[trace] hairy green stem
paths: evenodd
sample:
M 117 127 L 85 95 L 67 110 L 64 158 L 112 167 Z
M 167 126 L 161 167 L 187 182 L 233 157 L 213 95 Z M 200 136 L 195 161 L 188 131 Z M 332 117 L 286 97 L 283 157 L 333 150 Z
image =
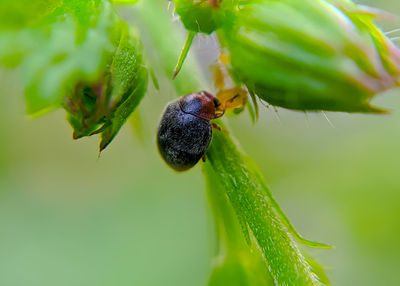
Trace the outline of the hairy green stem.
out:
M 247 285 L 268 286 L 274 284 L 273 280 L 264 261 L 262 254 L 258 250 L 256 244 L 251 244 L 247 230 L 247 226 L 242 224 L 237 217 L 223 185 L 220 181 L 218 174 L 214 170 L 210 163 L 204 164 L 203 173 L 206 179 L 207 191 L 207 196 L 210 204 L 214 219 L 217 238 L 217 247 L 214 255 L 213 266 L 213 271 L 209 281 L 209 286 L 218 286 L 222 285 L 239 286 Z M 243 231 L 243 227 L 246 227 L 246 231 Z
M 222 186 L 239 220 L 246 224 L 250 235 L 262 253 L 270 273 L 273 278 L 276 285 L 319 285 L 320 283 L 316 276 L 312 271 L 310 266 L 297 248 L 294 242 L 289 236 L 276 212 L 273 204 L 268 196 L 265 184 L 262 180 L 259 170 L 252 160 L 239 151 L 237 144 L 235 144 L 231 137 L 223 132 L 214 131 L 212 142 L 207 152 L 207 159 L 206 164 L 210 165 L 209 169 Z

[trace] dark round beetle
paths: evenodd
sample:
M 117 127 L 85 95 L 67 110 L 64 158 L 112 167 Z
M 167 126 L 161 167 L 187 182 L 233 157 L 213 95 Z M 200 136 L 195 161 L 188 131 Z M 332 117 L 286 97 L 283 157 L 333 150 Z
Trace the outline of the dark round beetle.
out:
M 157 135 L 157 142 L 159 151 L 162 157 L 168 165 L 177 171 L 184 171 L 193 167 L 204 155 L 210 143 L 212 135 L 212 125 L 209 121 L 223 115 L 223 112 L 218 112 L 217 108 L 221 105 L 216 97 L 204 91 L 190 94 L 168 104 L 160 122 Z

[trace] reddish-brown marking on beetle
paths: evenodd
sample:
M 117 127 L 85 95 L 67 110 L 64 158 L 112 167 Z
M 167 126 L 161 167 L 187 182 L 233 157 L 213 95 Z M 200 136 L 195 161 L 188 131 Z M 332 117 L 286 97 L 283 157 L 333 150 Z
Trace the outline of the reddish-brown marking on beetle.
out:
M 225 113 L 223 112 L 217 112 L 220 111 L 216 109 L 220 104 L 219 102 L 214 96 L 209 93 L 205 91 L 200 91 L 202 92 L 194 93 L 190 94 L 182 98 L 179 102 L 180 105 L 184 112 L 186 112 L 195 116 L 209 121 L 220 117 Z M 199 101 L 201 104 L 201 109 L 196 112 L 196 114 L 194 114 L 189 111 L 185 110 L 182 107 L 183 100 L 186 101 Z

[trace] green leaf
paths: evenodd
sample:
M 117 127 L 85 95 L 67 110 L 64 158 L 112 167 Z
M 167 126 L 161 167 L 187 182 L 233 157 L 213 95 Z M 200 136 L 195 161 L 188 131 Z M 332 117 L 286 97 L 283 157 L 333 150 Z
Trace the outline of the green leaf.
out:
M 238 149 L 236 145 L 225 132 L 214 131 L 212 141 L 207 153 L 205 172 L 211 182 L 217 182 L 215 191 L 212 183 L 208 183 L 211 189 L 208 193 L 218 192 L 218 183 L 222 187 L 239 221 L 244 222 L 248 229 L 252 241 L 265 259 L 266 266 L 276 285 L 320 285 L 318 277 L 313 273 L 309 263 L 302 255 L 284 227 L 280 217 L 277 213 L 268 190 L 257 167 L 252 160 L 245 156 Z
M 138 35 L 135 30 L 126 28 L 123 32 L 121 37 L 120 44 L 115 54 L 110 68 L 109 83 L 106 89 L 106 96 L 109 100 L 110 104 L 114 106 L 111 113 L 106 118 L 105 128 L 102 131 L 101 136 L 100 151 L 104 149 L 113 139 L 119 130 L 140 102 L 144 95 L 147 88 L 148 77 L 148 73 L 144 63 L 141 43 Z
M 50 14 L 41 20 L 39 24 L 29 28 L 18 31 L 11 31 L 0 32 L 0 61 L 10 66 L 21 64 L 26 88 L 26 94 L 28 113 L 35 114 L 61 105 L 64 95 L 72 92 L 78 83 L 83 82 L 94 84 L 99 80 L 107 62 L 107 58 L 114 49 L 112 42 L 114 35 L 114 27 L 117 17 L 113 7 L 106 1 L 95 0 L 87 1 L 72 0 L 65 1 Z
M 25 0 L 16 0 L 12 1 L 6 0 L 0 0 L 0 30 L 7 29 L 19 29 L 34 25 L 44 17 L 54 11 L 62 2 L 62 0 L 43 0 L 39 1 Z
M 74 130 L 74 139 L 95 134 L 101 133 L 100 151 L 107 147 L 131 114 L 138 105 L 143 97 L 147 88 L 148 76 L 144 61 L 142 48 L 138 33 L 134 29 L 123 22 L 119 22 L 115 24 L 115 34 L 119 35 L 118 39 L 115 39 L 116 50 L 107 63 L 106 68 L 102 71 L 102 75 L 94 85 L 90 85 L 89 83 L 79 84 L 71 95 L 66 98 L 64 106 L 68 115 L 68 119 Z
M 33 11 L 25 11 L 26 21 L 19 29 L 0 31 L 0 60 L 3 65 L 13 67 L 20 64 L 26 87 L 25 91 L 28 113 L 32 115 L 40 114 L 54 108 L 63 106 L 67 112 L 67 118 L 74 130 L 73 136 L 75 139 L 97 133 L 101 133 L 100 149 L 103 150 L 112 140 L 143 97 L 147 86 L 147 71 L 144 65 L 142 47 L 137 32 L 120 20 L 111 4 L 105 0 L 70 0 L 65 2 L 49 1 L 36 5 L 27 5 Z M 25 1 L 21 0 L 7 6 L 7 10 L 13 10 L 17 16 Z M 41 17 L 34 18 L 35 22 L 29 21 L 41 6 L 44 10 Z
M 331 285 L 331 283 L 328 277 L 325 272 L 325 267 L 319 263 L 306 252 L 304 251 L 302 251 L 303 255 L 305 256 L 307 261 L 310 265 L 314 273 L 320 278 L 320 282 L 324 285 L 326 286 Z
M 235 286 L 253 286 L 251 285 L 263 286 L 274 285 L 273 280 L 263 259 L 255 244 L 250 244 L 250 238 L 247 231 L 247 225 L 242 224 L 238 219 L 226 194 L 224 187 L 221 183 L 218 175 L 212 168 L 211 164 L 205 164 L 203 170 L 207 185 L 207 193 L 208 197 L 214 217 L 217 237 L 217 248 L 214 255 L 216 257 L 213 271 L 209 280 L 209 286 L 216 286 L 226 285 Z

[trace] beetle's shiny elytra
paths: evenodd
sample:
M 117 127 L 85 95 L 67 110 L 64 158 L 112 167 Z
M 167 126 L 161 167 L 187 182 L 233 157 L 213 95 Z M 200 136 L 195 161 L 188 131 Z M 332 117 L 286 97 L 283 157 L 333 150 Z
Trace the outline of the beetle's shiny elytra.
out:
M 194 93 L 185 96 L 176 101 L 169 103 L 166 108 L 160 122 L 157 135 L 157 143 L 160 154 L 167 164 L 176 171 L 184 171 L 193 167 L 204 155 L 210 143 L 212 135 L 212 126 L 210 121 L 223 115 L 216 110 L 220 104 L 216 98 L 203 90 L 202 92 Z

